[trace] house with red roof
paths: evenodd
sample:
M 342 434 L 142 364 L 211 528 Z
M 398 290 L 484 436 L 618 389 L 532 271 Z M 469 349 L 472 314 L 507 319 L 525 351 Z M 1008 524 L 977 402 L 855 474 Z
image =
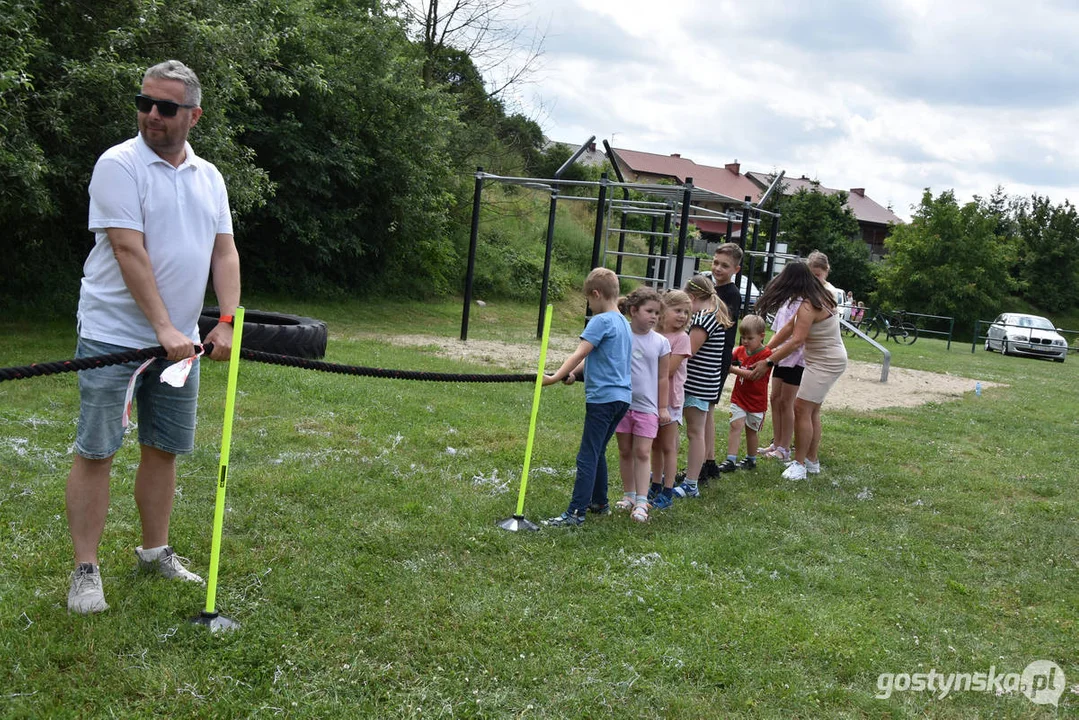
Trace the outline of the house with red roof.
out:
M 663 155 L 620 148 L 612 148 L 614 159 L 627 182 L 654 183 L 665 181 L 682 184 L 691 177 L 694 187 L 701 188 L 730 199 L 730 202 L 720 201 L 704 204 L 709 209 L 722 212 L 740 209 L 747 196 L 752 203 L 757 201 L 764 190 L 740 171 L 740 165 L 737 160 L 722 167 L 701 165 L 679 154 Z M 706 241 L 725 241 L 726 222 L 699 219 L 693 221 Z M 732 233 L 733 239 L 737 238 L 740 227 L 736 225 Z
M 848 191 L 824 187 L 817 181 L 804 176 L 794 179 L 785 176 L 781 184 L 783 195 L 793 195 L 804 189 L 809 191 L 832 195 L 842 192 L 847 192 L 846 207 L 850 208 L 858 222 L 863 240 L 869 247 L 871 259 L 877 261 L 885 254 L 884 240 L 891 233 L 891 227 L 904 222 L 894 212 L 876 202 L 867 196 L 864 188 L 852 188 Z M 769 186 L 774 176 L 770 174 L 750 171 L 745 174 L 748 178 L 763 190 Z
M 628 182 L 647 183 L 666 181 L 681 184 L 691 177 L 695 186 L 729 198 L 730 202 L 718 202 L 707 205 L 710 209 L 722 211 L 738 210 L 747 197 L 755 204 L 771 184 L 773 176 L 759 172 L 742 173 L 738 160 L 720 167 L 699 164 L 676 153 L 665 155 L 612 147 L 613 159 Z M 855 215 L 872 259 L 877 260 L 885 254 L 884 241 L 893 226 L 903 222 L 896 214 L 867 196 L 864 188 L 853 188 L 847 191 L 846 205 Z M 791 196 L 803 188 L 832 195 L 842 191 L 825 187 L 818 182 L 803 176 L 796 179 L 784 178 L 781 184 L 783 193 Z M 726 222 L 695 220 L 703 239 L 711 242 L 726 241 Z M 740 228 L 736 223 L 730 240 L 737 241 Z

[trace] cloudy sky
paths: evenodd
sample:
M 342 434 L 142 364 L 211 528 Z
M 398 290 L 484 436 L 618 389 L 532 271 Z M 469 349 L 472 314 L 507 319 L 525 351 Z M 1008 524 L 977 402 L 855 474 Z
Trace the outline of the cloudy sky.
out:
M 720 165 L 739 159 L 744 170 L 786 170 L 791 177 L 805 175 L 833 188 L 865 187 L 869 196 L 907 219 L 926 186 L 937 193 L 953 188 L 961 201 L 990 194 L 999 184 L 1010 194 L 1038 194 L 1079 203 L 1079 2 L 1072 0 L 757 0 L 753 2 L 714 0 L 532 0 L 521 5 L 528 21 L 547 30 L 539 69 L 517 99 L 552 139 L 578 144 L 593 134 L 619 147 L 664 154 L 679 153 L 701 164 Z

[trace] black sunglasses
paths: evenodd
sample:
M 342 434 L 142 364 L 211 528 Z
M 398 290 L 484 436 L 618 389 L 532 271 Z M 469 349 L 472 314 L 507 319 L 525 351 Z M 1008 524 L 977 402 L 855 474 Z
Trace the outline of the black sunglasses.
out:
M 139 94 L 135 96 L 135 103 L 139 112 L 149 114 L 156 104 L 159 114 L 163 117 L 175 117 L 179 108 L 191 109 L 197 107 L 196 105 L 178 103 L 166 100 L 155 99 L 145 95 Z

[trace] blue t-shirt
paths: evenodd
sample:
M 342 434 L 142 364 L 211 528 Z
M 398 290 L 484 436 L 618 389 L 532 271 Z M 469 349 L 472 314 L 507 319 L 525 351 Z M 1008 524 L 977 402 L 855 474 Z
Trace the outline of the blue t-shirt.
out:
M 632 348 L 632 334 L 627 319 L 617 311 L 609 311 L 593 316 L 579 337 L 594 346 L 585 361 L 585 391 L 587 403 L 632 402 L 632 392 L 630 367 Z

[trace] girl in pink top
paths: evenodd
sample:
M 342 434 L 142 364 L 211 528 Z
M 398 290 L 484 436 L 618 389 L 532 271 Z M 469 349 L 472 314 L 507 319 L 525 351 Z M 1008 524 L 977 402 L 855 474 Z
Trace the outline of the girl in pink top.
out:
M 791 444 L 794 433 L 794 405 L 804 369 L 804 350 L 800 348 L 778 362 L 774 368 L 771 382 L 770 403 L 772 413 L 773 439 L 771 444 L 760 453 L 762 457 L 776 458 L 782 461 L 789 461 Z M 771 328 L 775 333 L 783 328 L 796 314 L 802 302 L 802 298 L 795 298 L 783 305 L 776 313 Z
M 677 467 L 684 396 L 684 386 L 687 372 L 685 360 L 691 355 L 691 346 L 687 331 L 692 317 L 692 304 L 689 295 L 680 290 L 672 290 L 662 295 L 662 313 L 656 328 L 668 341 L 671 349 L 668 366 L 669 383 L 668 396 L 665 400 L 670 414 L 670 422 L 661 425 L 652 446 L 652 481 L 649 491 L 649 500 L 653 509 L 666 509 L 673 503 L 673 488 Z

